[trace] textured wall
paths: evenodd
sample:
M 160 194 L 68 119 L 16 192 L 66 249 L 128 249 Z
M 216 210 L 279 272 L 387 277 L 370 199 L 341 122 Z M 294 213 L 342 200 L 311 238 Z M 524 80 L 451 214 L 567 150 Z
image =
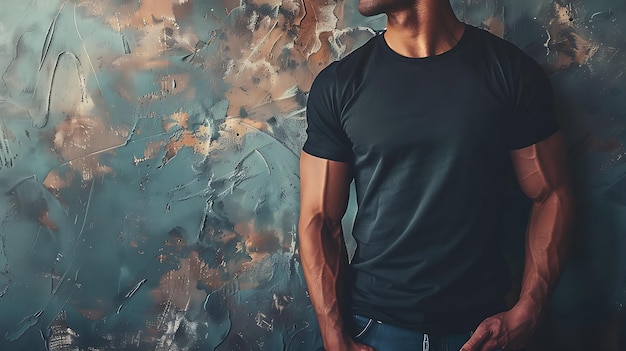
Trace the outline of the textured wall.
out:
M 0 215 L 0 350 L 291 350 L 316 350 L 321 343 L 302 277 L 295 243 L 298 206 L 298 153 L 304 138 L 304 105 L 312 79 L 326 64 L 348 53 L 384 27 L 384 17 L 365 19 L 356 14 L 354 1 L 308 0 L 67 0 L 7 0 L 0 5 Z M 626 227 L 626 111 L 625 94 L 626 4 L 621 0 L 457 0 L 452 2 L 460 18 L 511 40 L 531 54 L 549 71 L 559 98 L 559 116 L 567 136 L 580 209 L 573 253 L 540 338 L 566 349 L 616 350 L 626 301 Z M 517 229 L 511 243 L 520 243 L 524 214 L 510 217 Z M 519 271 L 519 250 L 512 250 L 512 266 Z

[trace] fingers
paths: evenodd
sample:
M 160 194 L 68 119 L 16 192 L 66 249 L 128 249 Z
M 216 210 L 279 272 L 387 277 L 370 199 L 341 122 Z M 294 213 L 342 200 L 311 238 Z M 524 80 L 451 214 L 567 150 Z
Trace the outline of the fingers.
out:
M 493 339 L 489 339 L 485 341 L 480 349 L 480 351 L 492 351 L 498 349 L 498 343 Z
M 355 350 L 360 351 L 377 351 L 372 347 L 367 345 L 356 343 L 357 346 Z
M 460 351 L 481 351 L 488 350 L 483 348 L 484 346 L 488 346 L 487 343 L 492 334 L 490 330 L 485 326 L 483 321 L 478 327 L 467 342 L 463 345 Z
M 495 350 L 498 346 L 497 342 L 495 340 L 486 338 L 486 340 L 478 341 L 483 343 L 473 343 L 472 341 L 468 341 L 461 349 L 461 351 L 491 351 Z
M 351 350 L 360 351 L 376 351 L 373 347 L 353 341 L 352 342 L 350 347 L 349 345 L 349 349 Z

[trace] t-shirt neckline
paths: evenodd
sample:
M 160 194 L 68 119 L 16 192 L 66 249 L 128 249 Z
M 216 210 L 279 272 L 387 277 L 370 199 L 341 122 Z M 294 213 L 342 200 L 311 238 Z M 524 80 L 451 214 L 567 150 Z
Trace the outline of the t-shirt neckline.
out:
M 438 61 L 454 55 L 458 51 L 463 47 L 468 40 L 469 35 L 470 37 L 471 26 L 467 24 L 464 24 L 465 26 L 464 32 L 459 40 L 453 47 L 446 51 L 440 54 L 417 58 L 410 57 L 404 56 L 396 52 L 389 46 L 384 37 L 385 30 L 378 32 L 377 39 L 379 43 L 379 47 L 384 51 L 384 53 L 395 59 L 400 60 L 406 62 L 414 63 L 418 63 Z

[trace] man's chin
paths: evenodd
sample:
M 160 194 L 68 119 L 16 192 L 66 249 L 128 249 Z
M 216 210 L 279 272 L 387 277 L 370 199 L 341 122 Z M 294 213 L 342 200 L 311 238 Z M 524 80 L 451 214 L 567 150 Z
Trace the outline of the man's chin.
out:
M 358 11 L 362 16 L 369 17 L 378 15 L 384 13 L 384 11 L 380 9 L 372 7 L 358 6 Z

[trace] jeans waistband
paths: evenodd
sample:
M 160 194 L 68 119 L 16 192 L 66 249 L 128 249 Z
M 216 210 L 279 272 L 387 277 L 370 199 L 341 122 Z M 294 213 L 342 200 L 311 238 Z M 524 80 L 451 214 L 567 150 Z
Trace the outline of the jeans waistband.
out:
M 388 344 L 393 343 L 397 340 L 406 340 L 405 344 L 409 344 L 414 345 L 409 349 L 414 350 L 415 346 L 421 344 L 423 351 L 435 351 L 442 350 L 457 351 L 460 347 L 472 334 L 470 331 L 457 333 L 440 333 L 422 332 L 400 327 L 392 324 L 386 323 L 368 317 L 357 315 L 353 315 L 353 321 L 356 327 L 353 330 L 352 336 L 358 342 L 370 342 Z M 406 345 L 398 345 L 390 349 L 398 349 Z

